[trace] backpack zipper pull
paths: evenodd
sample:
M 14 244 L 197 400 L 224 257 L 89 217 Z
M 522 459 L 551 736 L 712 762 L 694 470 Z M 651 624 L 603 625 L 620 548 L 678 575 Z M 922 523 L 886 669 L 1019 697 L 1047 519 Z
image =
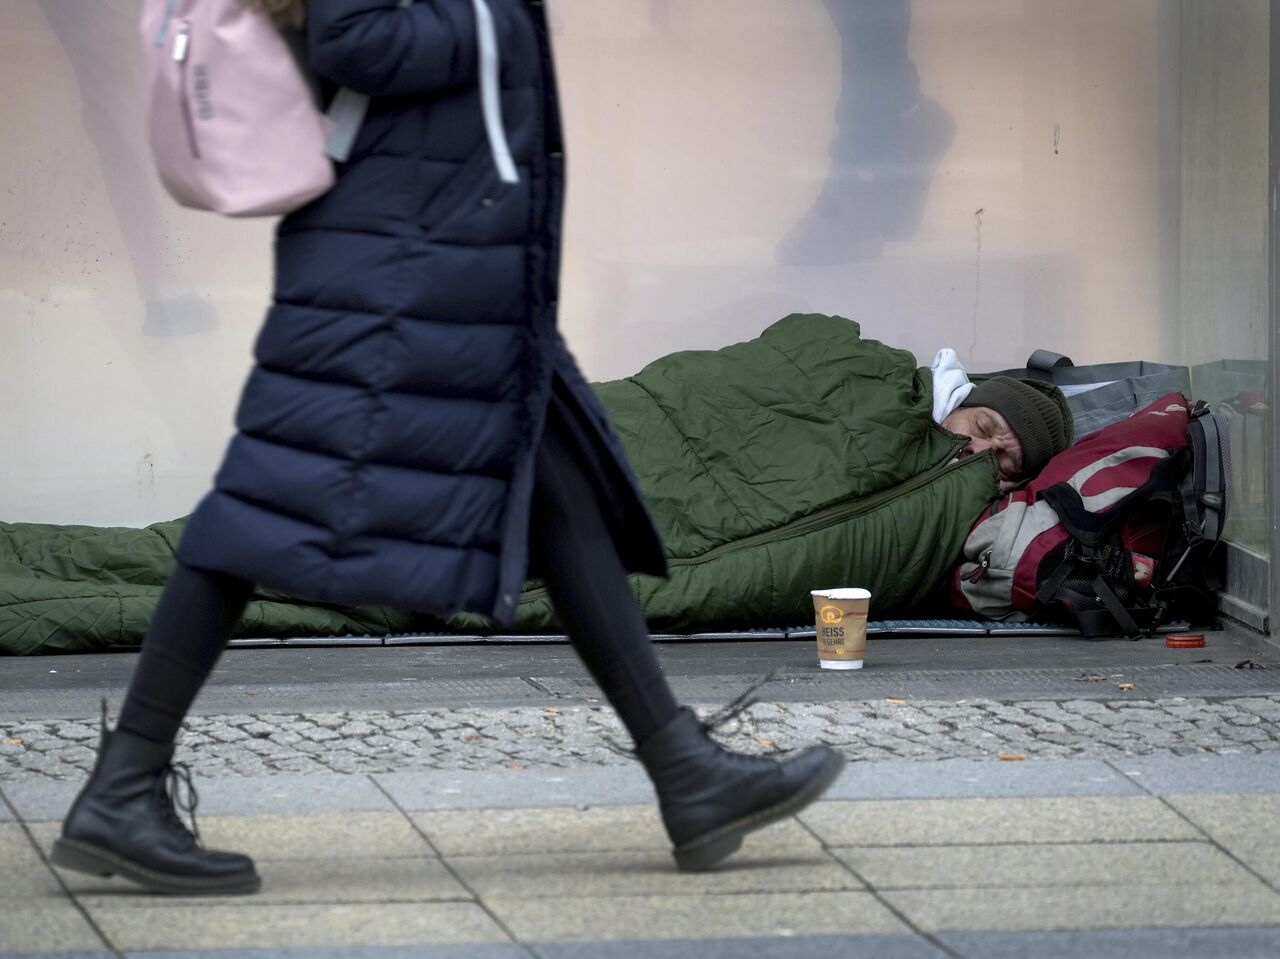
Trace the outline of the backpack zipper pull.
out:
M 989 548 L 980 554 L 978 567 L 975 570 L 963 578 L 968 582 L 975 583 L 985 576 L 990 564 L 992 548 Z
M 190 20 L 184 20 L 180 23 L 178 32 L 175 38 L 172 55 L 172 59 L 176 62 L 181 62 L 185 61 L 188 52 L 190 31 Z

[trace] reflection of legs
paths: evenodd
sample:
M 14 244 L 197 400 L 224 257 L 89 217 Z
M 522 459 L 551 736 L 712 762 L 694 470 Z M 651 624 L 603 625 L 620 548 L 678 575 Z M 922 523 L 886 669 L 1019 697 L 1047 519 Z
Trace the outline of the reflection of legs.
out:
M 104 730 L 94 771 L 64 820 L 61 837 L 54 846 L 53 861 L 61 866 L 96 875 L 120 874 L 154 891 L 174 893 L 219 893 L 252 892 L 260 884 L 252 861 L 245 856 L 203 849 L 175 811 L 175 782 L 184 776 L 185 767 L 173 766 L 174 740 L 182 721 L 241 616 L 252 591 L 251 585 L 235 578 L 179 566 L 169 578 L 146 637 L 116 731 Z M 187 783 L 194 810 L 194 789 Z
M 815 747 L 783 763 L 731 753 L 715 743 L 693 713 L 678 707 L 660 670 L 642 614 L 629 585 L 594 485 L 576 458 L 562 431 L 568 428 L 553 407 L 538 458 L 530 534 L 531 561 L 546 580 L 551 596 L 577 651 L 620 715 L 654 784 L 678 865 L 686 871 L 710 868 L 738 849 L 746 833 L 794 813 L 816 799 L 837 776 L 844 760 L 826 747 Z
M 831 146 L 833 167 L 875 170 L 884 164 L 886 142 L 902 116 L 918 104 L 920 95 L 918 71 L 909 58 L 907 45 L 911 19 L 910 0 L 824 0 L 841 38 L 842 60 L 842 84 L 836 110 L 838 133 Z
M 135 57 L 139 41 L 136 35 L 137 4 L 131 0 L 38 0 L 74 71 L 81 99 L 83 122 L 97 153 L 106 190 L 130 256 L 139 295 L 148 307 L 144 332 L 156 335 L 197 332 L 217 325 L 210 305 L 186 289 L 179 277 L 171 276 L 164 263 L 163 213 L 157 203 L 151 160 L 146 151 L 141 109 L 136 91 L 140 84 Z
M 842 80 L 836 111 L 837 133 L 830 146 L 831 163 L 823 189 L 814 206 L 778 247 L 779 262 L 797 264 L 841 263 L 878 255 L 882 239 L 904 239 L 918 230 L 930 181 L 954 134 L 954 123 L 935 101 L 921 96 L 917 69 L 907 54 L 911 15 L 909 0 L 824 0 L 841 38 Z

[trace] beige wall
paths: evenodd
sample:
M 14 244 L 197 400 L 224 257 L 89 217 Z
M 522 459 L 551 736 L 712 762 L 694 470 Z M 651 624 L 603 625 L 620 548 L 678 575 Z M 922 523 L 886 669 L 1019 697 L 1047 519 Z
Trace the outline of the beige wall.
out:
M 1166 0 L 915 0 L 909 50 L 925 92 L 955 119 L 956 137 L 932 176 L 922 223 L 910 239 L 886 242 L 876 256 L 844 266 L 778 266 L 778 242 L 809 209 L 825 178 L 841 69 L 839 39 L 822 0 L 552 0 L 571 168 L 562 323 L 590 376 L 613 378 L 675 348 L 711 348 L 749 337 L 793 309 L 842 313 L 862 321 L 868 333 L 929 359 L 940 346 L 954 346 L 975 369 L 1019 364 L 1033 347 L 1049 345 L 1084 362 L 1124 358 L 1179 359 L 1186 334 L 1179 305 L 1179 150 L 1183 3 Z M 151 180 L 137 113 L 132 0 L 6 0 L 0 47 L 0 184 L 0 433 L 6 451 L 0 477 L 0 519 L 137 524 L 183 514 L 206 487 L 224 444 L 257 323 L 269 293 L 269 223 L 225 222 L 174 208 Z
M 238 386 L 245 374 L 252 337 L 268 293 L 270 232 L 268 223 L 233 223 L 180 210 L 162 194 L 151 173 L 138 109 L 134 0 L 6 0 L 0 47 L 0 123 L 8 133 L 0 142 L 0 426 L 5 455 L 0 470 L 0 513 L 6 520 L 138 524 L 186 513 L 207 483 L 227 437 Z M 80 67 L 79 76 L 52 25 L 56 22 Z

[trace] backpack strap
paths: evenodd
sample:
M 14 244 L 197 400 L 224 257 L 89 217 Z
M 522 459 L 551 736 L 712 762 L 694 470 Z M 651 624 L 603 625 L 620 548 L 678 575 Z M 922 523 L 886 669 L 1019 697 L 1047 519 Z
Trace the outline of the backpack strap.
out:
M 326 156 L 338 163 L 347 162 L 368 110 L 369 96 L 344 87 L 337 91 L 330 104 L 326 115 L 333 125 L 326 147 Z M 400 7 L 409 6 L 414 0 L 399 0 Z
M 1083 608 L 1071 610 L 1075 624 L 1085 638 L 1104 637 L 1114 635 L 1116 621 L 1110 609 L 1103 608 Z M 1134 631 L 1125 634 L 1130 640 L 1137 640 L 1154 634 L 1164 622 L 1160 609 L 1141 607 L 1122 607 L 1132 621 Z
M 1037 589 L 1036 600 L 1041 609 L 1056 601 L 1069 610 L 1081 633 L 1087 637 L 1109 634 L 1117 627 L 1129 638 L 1138 638 L 1144 631 L 1138 619 L 1145 621 L 1148 631 L 1154 631 L 1162 619 L 1163 610 L 1144 607 L 1131 608 L 1124 605 L 1107 582 L 1096 564 L 1089 560 L 1072 556 L 1064 559 Z M 1082 567 L 1095 572 L 1090 585 L 1092 596 L 1064 587 L 1066 580 Z M 1102 608 L 1094 608 L 1095 600 L 1102 603 Z
M 1103 604 L 1110 615 L 1121 629 L 1125 636 L 1136 639 L 1142 632 L 1129 610 L 1123 605 L 1103 576 L 1099 573 L 1091 584 L 1096 596 Z
M 330 159 L 340 163 L 347 161 L 367 112 L 369 97 L 349 88 L 343 87 L 337 91 L 330 104 L 326 114 L 332 124 L 332 129 L 326 145 L 326 154 Z
M 1155 467 L 1142 485 L 1131 490 L 1116 502 L 1107 506 L 1105 512 L 1094 512 L 1085 507 L 1080 492 L 1067 481 L 1062 481 L 1040 492 L 1040 498 L 1049 503 L 1067 531 L 1084 545 L 1092 547 L 1112 525 L 1126 516 L 1131 503 L 1144 500 L 1160 491 L 1175 488 L 1174 478 L 1185 470 L 1185 448 L 1174 451 Z
M 1063 584 L 1079 564 L 1079 560 L 1073 556 L 1064 559 L 1058 566 L 1041 584 L 1036 591 L 1035 598 L 1038 604 L 1042 607 L 1054 600 Z
M 1188 429 L 1196 468 L 1190 471 L 1203 488 L 1197 490 L 1199 506 L 1203 510 L 1202 537 L 1215 544 L 1221 537 L 1225 519 L 1227 490 L 1226 485 L 1229 481 L 1229 449 L 1217 418 L 1209 414 L 1207 406 L 1201 403 L 1197 407 Z
M 1081 493 L 1067 481 L 1060 482 L 1040 493 L 1041 497 L 1053 508 L 1063 527 L 1078 544 L 1080 555 L 1066 557 L 1054 571 L 1046 577 L 1036 592 L 1036 599 L 1042 606 L 1057 600 L 1070 611 L 1082 633 L 1087 636 L 1101 635 L 1119 628 L 1124 635 L 1135 639 L 1146 630 L 1153 632 L 1163 618 L 1164 610 L 1144 603 L 1134 607 L 1126 607 L 1105 579 L 1097 559 L 1099 546 L 1128 515 L 1130 504 L 1175 486 L 1173 478 L 1180 472 L 1189 473 L 1183 451 L 1176 451 L 1155 467 L 1146 481 L 1100 513 L 1085 508 Z M 1070 576 L 1081 569 L 1092 576 L 1090 586 L 1093 596 L 1083 595 L 1063 587 Z
M 1225 522 L 1230 471 L 1230 453 L 1226 435 L 1216 417 L 1208 413 L 1207 404 L 1199 401 L 1191 411 L 1188 435 L 1192 463 L 1180 479 L 1178 490 L 1183 519 L 1179 544 L 1182 553 L 1163 578 L 1170 583 L 1195 549 L 1203 543 L 1216 544 L 1221 538 Z

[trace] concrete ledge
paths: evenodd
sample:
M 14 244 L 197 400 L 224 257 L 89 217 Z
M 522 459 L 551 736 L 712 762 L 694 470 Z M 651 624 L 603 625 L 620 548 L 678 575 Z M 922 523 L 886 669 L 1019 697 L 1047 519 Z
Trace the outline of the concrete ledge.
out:
M 538 954 L 546 959 L 830 959 L 834 957 L 875 957 L 879 959 L 942 959 L 946 954 L 920 937 L 901 934 L 851 935 L 736 938 L 716 941 L 692 939 L 558 944 L 537 944 Z
M 520 946 L 497 944 L 458 944 L 454 945 L 425 944 L 419 945 L 365 946 L 351 945 L 310 948 L 242 949 L 213 949 L 207 950 L 130 952 L 125 954 L 130 959 L 529 959 L 530 953 Z M 74 959 L 72 957 L 59 954 L 51 959 Z M 8 954 L 0 953 L 0 959 L 9 959 Z M 102 953 L 102 957 L 114 957 L 113 953 Z
M 1200 756 L 1177 757 L 1159 756 L 1142 756 L 1113 760 L 1109 763 L 1135 783 L 1155 795 L 1223 794 L 1280 794 L 1280 754 L 1242 755 L 1228 756 L 1205 754 Z
M 1232 927 L 1203 929 L 1149 929 L 1014 933 L 942 932 L 936 937 L 962 956 L 987 959 L 1023 959 L 1032 955 L 1038 959 L 1169 959 L 1175 957 L 1238 959 L 1271 959 L 1280 954 L 1280 927 Z
M 1103 761 L 1086 759 L 1016 761 L 952 759 L 932 761 L 891 760 L 851 764 L 825 797 L 831 799 L 1014 798 L 1021 797 L 1137 795 L 1143 791 Z

